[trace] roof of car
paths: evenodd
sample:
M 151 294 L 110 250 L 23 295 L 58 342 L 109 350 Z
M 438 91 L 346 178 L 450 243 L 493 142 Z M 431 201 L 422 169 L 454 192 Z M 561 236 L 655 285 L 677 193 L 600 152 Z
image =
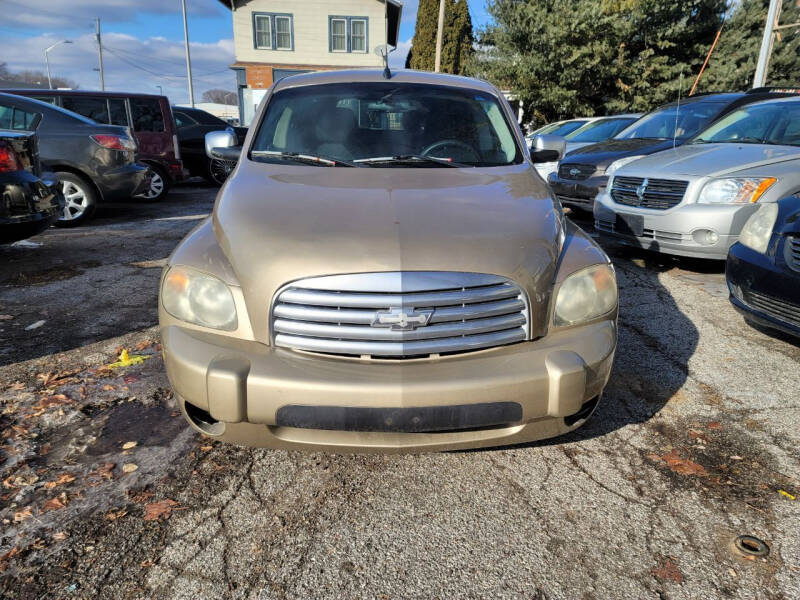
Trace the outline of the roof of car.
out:
M 118 92 L 65 89 L 60 89 L 14 88 L 12 93 L 22 95 L 48 95 L 93 96 L 116 97 L 132 97 L 155 98 L 162 98 L 163 96 L 157 94 Z M 0 88 L 0 92 L 4 91 Z
M 499 93 L 493 85 L 482 80 L 461 76 L 404 69 L 392 70 L 390 79 L 384 78 L 383 69 L 351 69 L 353 70 L 321 71 L 293 75 L 282 79 L 275 85 L 275 90 L 318 84 L 376 82 L 410 83 L 447 86 L 480 90 L 497 95 Z

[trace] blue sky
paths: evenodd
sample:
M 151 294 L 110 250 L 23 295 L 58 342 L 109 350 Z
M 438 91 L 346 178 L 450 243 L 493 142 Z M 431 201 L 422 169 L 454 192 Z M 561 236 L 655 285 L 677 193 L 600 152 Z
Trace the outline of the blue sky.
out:
M 188 99 L 183 52 L 183 31 L 179 0 L 0 0 L 3 6 L 0 28 L 0 62 L 5 62 L 11 70 L 44 70 L 43 48 L 61 40 L 70 38 L 73 44 L 60 46 L 50 52 L 52 73 L 75 80 L 83 90 L 99 88 L 96 46 L 94 42 L 94 17 L 100 16 L 105 47 L 109 50 L 103 55 L 107 89 L 154 92 L 161 86 L 174 102 L 184 102 Z M 216 0 L 187 0 L 196 99 L 206 90 L 215 86 L 234 90 L 234 74 L 227 67 L 233 60 L 231 13 Z M 393 64 L 401 64 L 413 33 L 418 0 L 405 0 L 400 34 L 401 48 L 391 56 Z M 469 0 L 470 11 L 476 28 L 487 21 L 485 0 Z

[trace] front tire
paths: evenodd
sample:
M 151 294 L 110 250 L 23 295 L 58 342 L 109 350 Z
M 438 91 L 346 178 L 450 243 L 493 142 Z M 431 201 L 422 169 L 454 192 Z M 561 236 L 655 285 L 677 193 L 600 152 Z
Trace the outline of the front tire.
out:
M 161 201 L 168 194 L 170 187 L 170 182 L 164 171 L 160 167 L 150 166 L 150 170 L 152 171 L 152 175 L 149 189 L 142 194 L 135 197 L 145 202 L 152 203 Z
M 76 227 L 91 219 L 96 209 L 97 201 L 96 193 L 92 185 L 82 177 L 70 172 L 56 172 L 60 180 L 65 201 L 65 205 L 61 215 L 55 225 L 59 227 Z
M 215 185 L 222 186 L 230 175 L 236 165 L 236 162 L 216 159 L 210 159 L 208 165 L 208 171 L 206 179 Z

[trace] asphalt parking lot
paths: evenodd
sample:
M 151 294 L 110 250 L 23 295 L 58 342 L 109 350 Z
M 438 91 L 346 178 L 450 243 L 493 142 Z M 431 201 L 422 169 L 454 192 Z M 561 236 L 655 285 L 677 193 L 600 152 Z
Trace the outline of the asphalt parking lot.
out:
M 240 448 L 206 441 L 187 427 L 175 408 L 158 350 L 156 299 L 161 265 L 175 244 L 212 209 L 215 189 L 188 184 L 174 190 L 163 204 L 105 206 L 87 227 L 46 232 L 23 245 L 0 247 L 0 520 L 0 597 L 25 600 L 45 598 L 162 599 L 453 598 L 576 599 L 792 599 L 800 597 L 800 345 L 749 327 L 728 303 L 722 265 L 674 259 L 608 246 L 618 272 L 621 304 L 619 346 L 614 371 L 601 406 L 588 425 L 566 437 L 526 446 L 479 451 L 396 456 L 310 454 Z M 759 537 L 770 547 L 767 557 L 745 557 L 734 548 L 733 540 L 742 533 Z M 140 364 L 109 368 L 123 348 L 143 358 Z

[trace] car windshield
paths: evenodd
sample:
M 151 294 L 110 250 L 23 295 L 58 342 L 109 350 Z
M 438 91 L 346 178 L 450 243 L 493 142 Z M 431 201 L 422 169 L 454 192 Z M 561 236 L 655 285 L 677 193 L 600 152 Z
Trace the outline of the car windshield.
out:
M 800 102 L 776 102 L 748 105 L 728 115 L 698 135 L 691 143 L 755 143 L 796 146 L 800 146 Z
M 587 124 L 587 120 L 572 120 L 570 121 L 556 123 L 548 126 L 537 132 L 539 134 L 546 134 L 551 135 L 566 136 L 576 130 Z
M 295 87 L 277 92 L 269 101 L 250 154 L 251 159 L 269 162 L 297 155 L 317 157 L 328 161 L 316 164 L 329 166 L 330 161 L 340 161 L 351 165 L 381 167 L 443 167 L 448 162 L 478 167 L 521 163 L 523 157 L 499 102 L 493 95 L 483 91 L 452 87 L 388 82 L 309 85 Z
M 623 118 L 603 119 L 588 123 L 566 136 L 566 139 L 571 142 L 599 142 L 604 141 L 614 136 L 627 126 L 637 119 L 632 117 L 630 118 Z
M 687 139 L 694 136 L 716 118 L 726 104 L 721 102 L 704 102 L 692 102 L 679 106 L 672 106 L 647 114 L 617 135 L 615 139 L 652 138 L 657 139 Z

